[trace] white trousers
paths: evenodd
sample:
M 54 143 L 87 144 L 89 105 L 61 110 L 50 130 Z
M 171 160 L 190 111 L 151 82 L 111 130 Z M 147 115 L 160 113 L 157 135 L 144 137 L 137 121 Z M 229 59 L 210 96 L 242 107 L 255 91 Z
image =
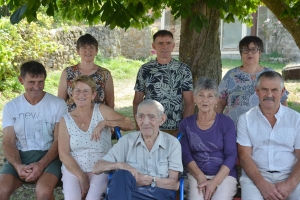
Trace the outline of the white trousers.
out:
M 219 185 L 212 197 L 211 199 L 214 200 L 232 200 L 237 191 L 237 179 L 231 176 L 227 176 Z M 196 180 L 190 173 L 187 174 L 188 178 L 185 182 L 185 189 L 187 192 L 187 199 L 192 200 L 203 200 L 204 198 L 202 192 L 199 196 L 198 189 L 198 185 Z M 206 176 L 207 179 L 211 179 L 215 176 Z
M 242 175 L 240 179 L 242 198 L 242 200 L 263 200 L 263 197 L 258 189 L 251 179 L 247 176 L 245 172 L 242 169 Z M 269 182 L 274 183 L 281 182 L 285 180 L 289 177 L 289 173 L 271 173 L 264 171 L 260 170 L 260 172 L 265 179 Z M 300 184 L 298 184 L 294 190 L 289 196 L 286 200 L 299 200 L 300 198 Z

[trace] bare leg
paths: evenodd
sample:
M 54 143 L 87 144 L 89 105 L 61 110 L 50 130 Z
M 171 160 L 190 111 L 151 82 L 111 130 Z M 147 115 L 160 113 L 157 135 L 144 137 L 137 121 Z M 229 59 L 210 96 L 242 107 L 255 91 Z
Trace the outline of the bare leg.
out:
M 36 191 L 35 189 L 36 195 L 36 199 L 39 200 L 54 200 L 54 195 L 53 193 L 54 189 L 58 182 L 58 178 L 54 175 L 46 172 L 44 172 L 40 177 L 37 182 L 36 187 Z
M 14 176 L 10 174 L 1 174 L 0 177 L 0 200 L 9 200 L 10 196 L 13 194 L 16 189 L 20 187 L 23 183 L 23 182 Z

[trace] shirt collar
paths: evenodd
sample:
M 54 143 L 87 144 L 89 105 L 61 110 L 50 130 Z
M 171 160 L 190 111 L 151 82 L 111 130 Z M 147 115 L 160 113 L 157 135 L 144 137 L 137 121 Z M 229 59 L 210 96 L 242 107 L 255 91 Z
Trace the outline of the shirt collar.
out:
M 160 130 L 157 138 L 151 150 L 152 151 L 159 148 L 159 146 L 163 148 L 164 149 L 166 149 L 166 145 L 165 141 L 163 137 L 163 134 Z M 142 133 L 140 132 L 139 134 L 136 142 L 135 145 L 136 147 L 139 144 L 145 144 L 143 140 Z
M 275 115 L 276 119 L 277 119 L 283 116 L 284 112 L 284 109 L 282 104 L 280 102 L 279 108 L 277 112 L 276 114 L 275 112 Z M 258 104 L 257 109 L 261 114 L 261 115 L 265 116 L 264 115 L 262 112 L 262 110 L 261 110 L 259 105 Z

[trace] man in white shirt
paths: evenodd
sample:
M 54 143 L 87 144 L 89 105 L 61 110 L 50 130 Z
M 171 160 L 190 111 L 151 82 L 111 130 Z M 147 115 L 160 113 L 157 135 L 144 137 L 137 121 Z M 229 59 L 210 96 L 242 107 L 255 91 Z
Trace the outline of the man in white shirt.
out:
M 243 200 L 261 200 L 265 199 L 274 200 L 284 199 L 293 200 L 299 200 L 300 194 L 300 114 L 287 107 L 280 104 L 280 100 L 285 91 L 283 79 L 279 73 L 273 71 L 269 71 L 261 74 L 258 78 L 256 85 L 256 93 L 259 98 L 260 104 L 247 112 L 241 115 L 238 121 L 238 136 L 237 138 L 240 163 L 243 169 L 240 180 Z
M 178 140 L 174 137 L 166 133 L 159 130 L 159 126 L 165 122 L 166 117 L 163 106 L 158 102 L 154 100 L 148 99 L 139 104 L 137 111 L 136 120 L 141 131 L 133 132 L 123 136 L 103 158 L 94 165 L 93 169 L 93 173 L 98 174 L 111 170 L 117 170 L 113 175 L 108 185 L 109 190 L 106 198 L 110 200 L 157 199 L 165 199 L 163 200 L 173 199 L 174 195 L 173 190 L 177 190 L 179 187 L 178 174 L 183 170 L 181 156 L 181 146 Z
M 63 115 L 67 113 L 67 107 L 64 101 L 57 97 L 43 91 L 46 77 L 46 71 L 43 65 L 35 61 L 30 61 L 23 64 L 20 69 L 19 81 L 24 87 L 25 93 L 7 103 L 3 110 L 3 121 L 2 125 L 3 131 L 3 141 L 2 146 L 6 161 L 0 171 L 0 199 L 9 199 L 10 195 L 25 182 L 36 182 L 36 199 L 54 199 L 53 191 L 60 178 L 61 164 L 58 158 L 58 148 L 57 144 L 58 128 L 58 123 Z

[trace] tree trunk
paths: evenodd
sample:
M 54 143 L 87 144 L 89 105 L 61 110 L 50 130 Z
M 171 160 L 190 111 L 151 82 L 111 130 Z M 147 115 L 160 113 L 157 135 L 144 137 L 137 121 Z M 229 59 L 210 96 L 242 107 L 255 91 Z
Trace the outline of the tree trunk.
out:
M 300 50 L 300 25 L 298 24 L 297 23 L 298 18 L 291 17 L 281 18 L 280 17 L 281 14 L 287 6 L 286 4 L 281 1 L 267 0 L 262 0 L 262 1 L 266 6 L 281 22 L 283 26 L 287 29 L 294 39 L 294 40 Z
M 179 52 L 179 59 L 190 66 L 192 72 L 194 83 L 200 76 L 204 76 L 212 78 L 218 83 L 221 79 L 222 75 L 222 70 L 220 46 L 219 35 L 220 14 L 218 9 L 214 8 L 208 8 L 204 1 L 205 0 L 200 0 L 192 6 L 193 12 L 200 13 L 207 17 L 209 24 L 207 28 L 202 28 L 201 32 L 199 33 L 194 30 L 190 30 L 189 25 L 192 18 L 181 19 L 181 30 Z

